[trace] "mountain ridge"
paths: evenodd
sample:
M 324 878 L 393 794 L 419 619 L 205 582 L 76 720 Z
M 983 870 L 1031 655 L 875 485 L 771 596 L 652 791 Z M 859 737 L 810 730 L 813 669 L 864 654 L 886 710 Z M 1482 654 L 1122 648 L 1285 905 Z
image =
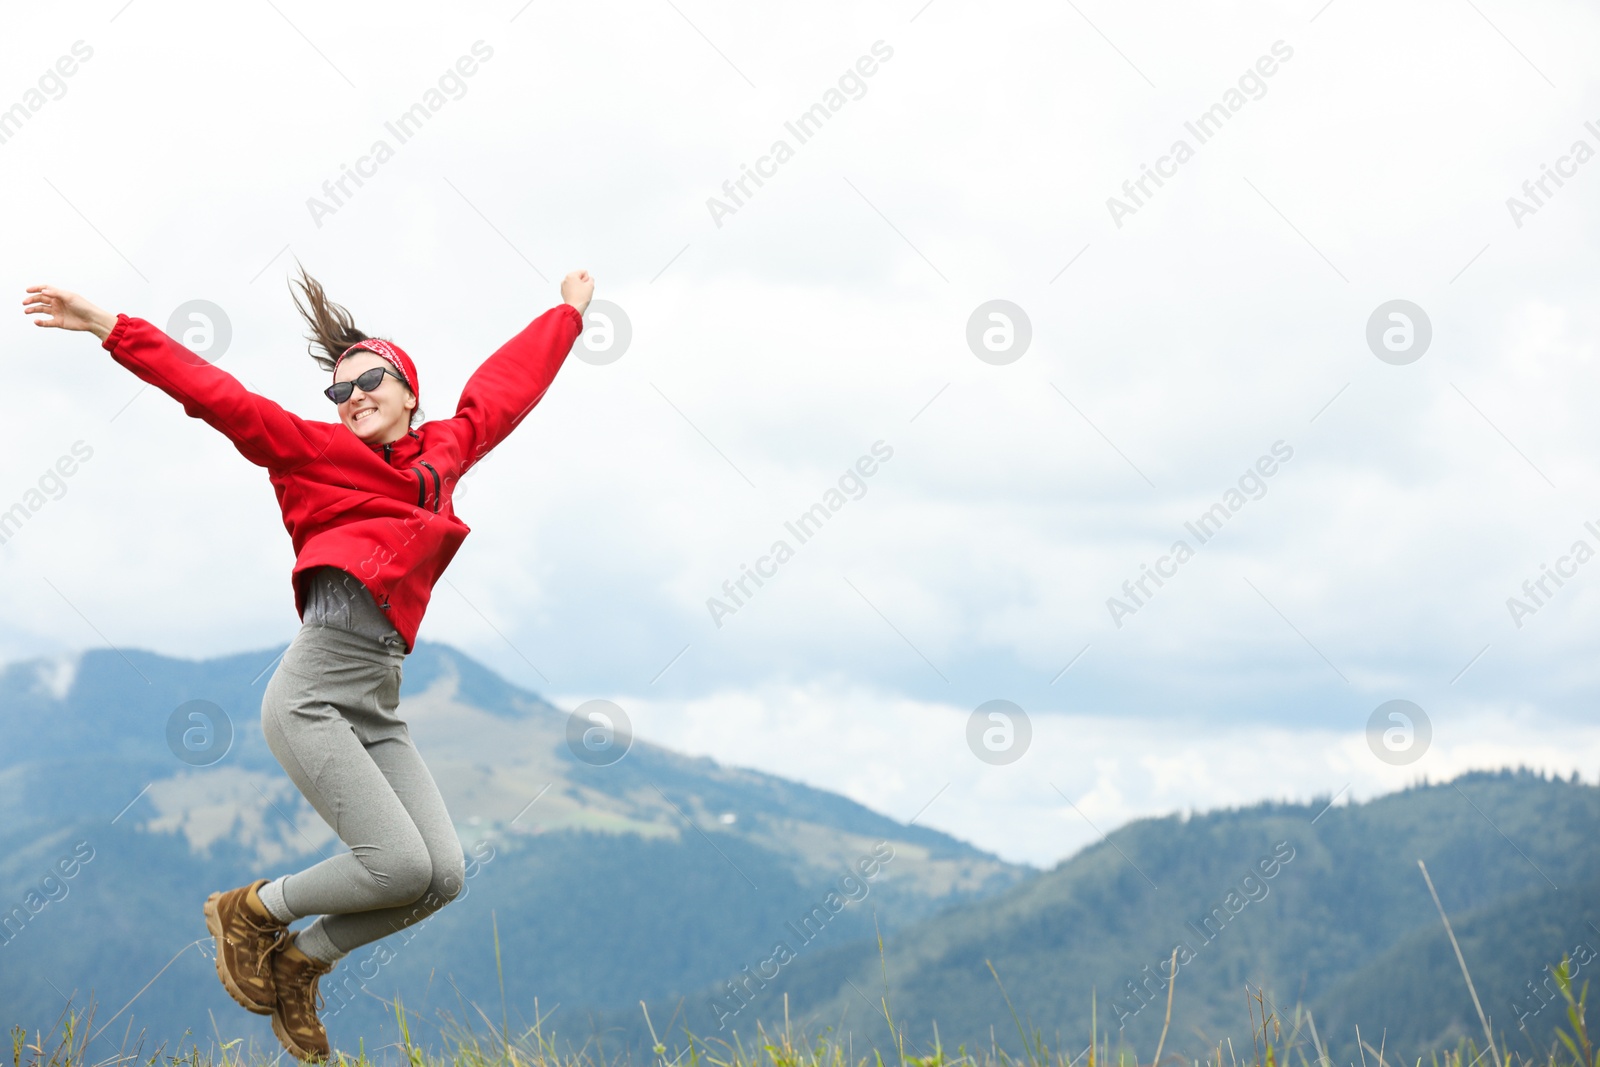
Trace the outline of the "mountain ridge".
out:
M 945 1048 L 997 1045 L 1021 1055 L 1012 1008 L 1026 1025 L 1075 1033 L 1069 1057 L 1088 1041 L 1090 1004 L 1097 1004 L 1098 1028 L 1148 1056 L 1163 1025 L 1173 949 L 1179 949 L 1169 1050 L 1205 1061 L 1222 1041 L 1251 1041 L 1243 990 L 1260 991 L 1289 1030 L 1296 1005 L 1312 1011 L 1331 1056 L 1358 1060 L 1353 1028 L 1388 1036 L 1388 1049 L 1407 1062 L 1482 1030 L 1416 860 L 1423 859 L 1454 922 L 1496 1033 L 1547 1046 L 1562 1011 L 1532 1012 L 1526 982 L 1579 943 L 1600 945 L 1600 854 L 1586 844 L 1600 831 L 1600 787 L 1523 771 L 1476 772 L 1337 807 L 1281 801 L 1131 822 L 1047 871 L 977 901 L 962 902 L 884 934 L 882 958 L 875 938 L 810 951 L 754 982 L 739 974 L 650 1009 L 653 1017 L 681 1010 L 700 1034 L 728 1037 L 720 1028 L 731 1010 L 742 1035 L 766 1027 L 836 1028 L 873 1043 L 891 1042 L 877 998 L 886 998 L 910 1048 L 927 1055 L 937 1030 Z M 618 1040 L 642 1041 L 637 1021 L 622 1013 L 606 1019 Z M 1260 862 L 1270 854 L 1280 860 L 1269 879 Z
M 408 1004 L 425 1002 L 437 966 L 447 967 L 462 993 L 494 1000 L 498 932 L 506 982 L 577 1013 L 698 984 L 721 972 L 875 841 L 893 840 L 899 861 L 873 892 L 890 926 L 1013 883 L 1030 872 L 938 831 L 903 824 L 841 796 L 775 775 L 684 755 L 637 738 L 618 763 L 595 767 L 578 759 L 567 743 L 568 714 L 447 645 L 422 641 L 406 662 L 400 709 L 444 794 L 474 874 L 467 893 L 394 946 L 382 941 L 355 951 L 339 975 L 348 1002 L 331 1025 L 352 1034 L 392 1032 L 394 1020 L 376 998 L 404 993 Z M 208 1005 L 230 1033 L 250 1030 L 216 982 L 198 906 L 207 893 L 302 867 L 344 847 L 293 787 L 266 746 L 257 724 L 263 681 L 285 645 L 205 660 L 179 660 L 135 649 L 87 651 L 67 671 L 61 658 L 33 658 L 0 667 L 0 717 L 16 741 L 0 751 L 0 871 L 0 967 L 0 1004 L 10 1019 L 46 1029 L 66 997 L 98 985 L 101 1004 L 128 1000 L 170 960 L 177 960 L 130 1010 L 138 1024 L 170 1038 L 191 1023 L 194 1004 Z M 179 714 L 178 727 L 198 729 L 215 749 L 197 754 L 174 742 L 169 720 L 196 700 L 210 720 L 203 731 Z M 54 875 L 59 900 L 28 894 L 81 840 L 93 854 L 69 879 Z M 851 937 L 868 930 L 853 913 L 840 926 Z

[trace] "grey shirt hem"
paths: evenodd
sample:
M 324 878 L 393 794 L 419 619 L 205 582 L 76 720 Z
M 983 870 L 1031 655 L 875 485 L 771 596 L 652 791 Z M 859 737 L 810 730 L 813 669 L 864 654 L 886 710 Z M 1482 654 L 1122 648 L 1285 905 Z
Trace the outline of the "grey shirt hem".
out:
M 301 622 L 336 626 L 377 641 L 398 635 L 398 631 L 387 618 L 363 583 L 352 574 L 333 566 L 318 566 L 307 571 L 305 604 Z

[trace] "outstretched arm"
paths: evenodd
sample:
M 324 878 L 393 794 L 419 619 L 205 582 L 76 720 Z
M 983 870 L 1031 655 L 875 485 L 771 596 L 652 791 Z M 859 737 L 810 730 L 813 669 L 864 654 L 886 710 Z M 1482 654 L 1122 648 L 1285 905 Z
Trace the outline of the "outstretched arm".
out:
M 202 419 L 227 436 L 247 459 L 261 466 L 280 469 L 292 468 L 322 452 L 321 436 L 311 424 L 264 397 L 249 391 L 237 379 L 187 348 L 144 319 L 106 312 L 79 295 L 52 286 L 29 286 L 24 303 L 24 314 L 49 316 L 33 320 L 36 326 L 92 332 L 117 362 L 180 401 L 188 415 Z
M 443 423 L 457 434 L 465 471 L 506 438 L 543 396 L 583 328 L 582 316 L 592 297 L 594 281 L 586 270 L 570 272 L 561 283 L 563 303 L 542 314 L 488 358 L 469 379 L 463 389 L 455 416 Z

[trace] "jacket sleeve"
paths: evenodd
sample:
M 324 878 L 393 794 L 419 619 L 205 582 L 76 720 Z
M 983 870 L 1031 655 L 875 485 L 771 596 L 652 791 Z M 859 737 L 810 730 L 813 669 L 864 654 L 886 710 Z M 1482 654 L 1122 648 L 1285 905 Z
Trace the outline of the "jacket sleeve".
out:
M 202 420 L 226 435 L 244 457 L 257 465 L 274 469 L 291 469 L 323 452 L 326 434 L 317 431 L 323 425 L 300 418 L 271 400 L 247 390 L 235 377 L 193 352 L 146 320 L 118 313 L 116 325 L 102 343 L 114 360 L 148 383 L 156 386 L 180 402 L 188 415 Z
M 544 395 L 584 327 L 582 316 L 574 306 L 563 303 L 542 314 L 485 360 L 464 385 L 455 416 L 442 422 L 458 439 L 464 472 L 507 437 Z

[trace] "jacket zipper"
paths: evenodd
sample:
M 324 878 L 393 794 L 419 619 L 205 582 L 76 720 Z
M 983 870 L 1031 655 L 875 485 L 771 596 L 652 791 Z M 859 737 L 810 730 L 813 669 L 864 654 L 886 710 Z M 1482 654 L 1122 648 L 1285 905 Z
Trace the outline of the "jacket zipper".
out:
M 434 483 L 434 499 L 433 512 L 438 513 L 441 499 L 440 476 L 434 467 L 428 461 L 420 461 L 423 467 L 427 467 L 432 474 Z
M 414 466 L 409 469 L 417 476 L 419 489 L 418 508 L 425 508 L 427 504 L 426 478 L 418 467 Z M 436 469 L 426 461 L 421 461 L 422 465 L 428 468 L 433 477 L 435 499 L 432 511 L 438 513 L 441 492 L 440 485 L 440 477 Z M 386 443 L 383 447 L 386 462 L 392 460 L 392 443 Z M 415 431 L 410 431 L 407 436 L 418 437 Z

